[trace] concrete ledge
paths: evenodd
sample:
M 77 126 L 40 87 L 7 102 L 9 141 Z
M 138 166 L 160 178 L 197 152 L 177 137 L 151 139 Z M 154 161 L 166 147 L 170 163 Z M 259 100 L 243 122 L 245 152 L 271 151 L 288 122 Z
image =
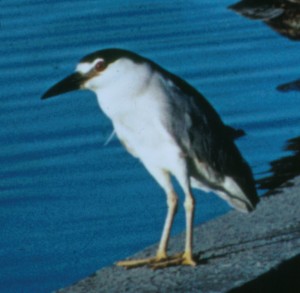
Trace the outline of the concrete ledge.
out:
M 118 293 L 127 292 L 150 293 L 166 292 L 170 293 L 181 292 L 209 293 L 220 292 L 300 292 L 300 178 L 296 178 L 294 187 L 286 189 L 276 196 L 264 198 L 253 213 L 246 215 L 233 211 L 217 219 L 195 228 L 194 234 L 195 238 L 195 251 L 199 264 L 196 268 L 186 267 L 173 267 L 156 271 L 146 268 L 140 268 L 127 270 L 113 266 L 102 269 L 83 280 L 67 288 L 56 291 L 62 293 L 97 293 L 101 292 Z M 184 234 L 171 238 L 170 247 L 170 253 L 174 253 L 182 250 L 184 239 Z M 152 246 L 132 257 L 143 257 L 155 254 L 156 246 Z

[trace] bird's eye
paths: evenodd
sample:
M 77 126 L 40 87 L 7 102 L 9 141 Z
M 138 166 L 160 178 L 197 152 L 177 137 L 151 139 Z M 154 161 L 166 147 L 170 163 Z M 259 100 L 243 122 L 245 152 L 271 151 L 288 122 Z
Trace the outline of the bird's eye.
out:
M 94 69 L 95 67 L 95 70 L 99 72 L 104 70 L 106 66 L 104 60 L 101 60 L 96 63 Z

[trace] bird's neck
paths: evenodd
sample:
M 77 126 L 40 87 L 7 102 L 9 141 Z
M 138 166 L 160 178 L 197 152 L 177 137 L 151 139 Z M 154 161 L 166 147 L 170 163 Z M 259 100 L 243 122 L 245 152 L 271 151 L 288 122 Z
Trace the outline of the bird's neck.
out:
M 97 98 L 99 105 L 105 114 L 112 120 L 117 119 L 126 114 L 131 115 L 134 110 L 140 102 L 143 97 L 148 94 L 150 86 L 154 77 L 151 71 L 145 71 L 134 72 L 115 82 L 115 83 L 96 91 Z

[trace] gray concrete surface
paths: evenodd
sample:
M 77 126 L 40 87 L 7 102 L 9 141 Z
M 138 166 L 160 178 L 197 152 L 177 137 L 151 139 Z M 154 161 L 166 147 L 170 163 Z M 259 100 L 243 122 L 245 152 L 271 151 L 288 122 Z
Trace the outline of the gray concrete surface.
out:
M 234 292 L 300 292 L 300 178 L 296 178 L 294 187 L 286 189 L 281 193 L 269 198 L 263 198 L 255 211 L 248 215 L 233 211 L 217 219 L 194 228 L 194 252 L 199 263 L 197 267 L 172 267 L 154 271 L 146 267 L 127 270 L 114 266 L 105 268 L 69 287 L 56 292 L 61 293 L 97 293 L 101 292 L 118 293 L 126 292 L 153 293 L 193 292 L 197 293 Z M 171 238 L 170 247 L 170 254 L 183 250 L 184 234 Z M 132 258 L 154 255 L 156 246 L 152 246 L 136 254 Z

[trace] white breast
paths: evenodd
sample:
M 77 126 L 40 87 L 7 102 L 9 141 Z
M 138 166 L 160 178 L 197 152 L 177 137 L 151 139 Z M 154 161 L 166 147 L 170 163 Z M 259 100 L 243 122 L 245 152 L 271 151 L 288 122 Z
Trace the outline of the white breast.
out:
M 128 71 L 125 77 L 120 80 L 120 82 L 115 84 L 115 87 L 103 89 L 97 93 L 98 101 L 100 106 L 107 116 L 111 119 L 118 137 L 126 145 L 130 152 L 142 160 L 146 165 L 153 164 L 160 168 L 172 169 L 176 157 L 180 156 L 180 150 L 167 130 L 164 121 L 166 115 L 168 96 L 167 98 L 163 81 L 159 73 L 152 71 L 150 67 L 136 65 L 135 70 Z

